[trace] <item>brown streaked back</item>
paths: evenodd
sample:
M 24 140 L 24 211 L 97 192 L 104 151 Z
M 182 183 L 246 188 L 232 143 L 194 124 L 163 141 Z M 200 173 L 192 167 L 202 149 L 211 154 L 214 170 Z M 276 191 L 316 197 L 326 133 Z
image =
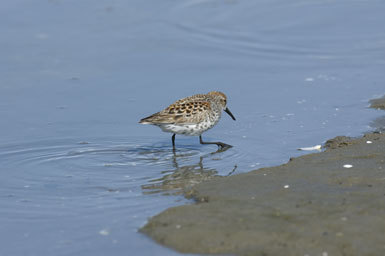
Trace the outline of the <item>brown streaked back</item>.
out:
M 203 94 L 197 94 L 177 101 L 169 106 L 165 109 L 148 117 L 142 119 L 139 123 L 146 124 L 179 124 L 183 123 L 185 124 L 194 123 L 198 123 L 206 119 L 207 116 L 211 110 L 211 105 L 209 101 L 207 101 L 207 95 Z

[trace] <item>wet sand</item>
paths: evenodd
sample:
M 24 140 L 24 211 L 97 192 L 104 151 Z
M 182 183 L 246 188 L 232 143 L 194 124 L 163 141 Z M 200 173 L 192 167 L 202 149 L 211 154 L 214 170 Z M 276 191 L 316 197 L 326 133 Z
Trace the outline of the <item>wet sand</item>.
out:
M 168 209 L 151 219 L 141 230 L 157 242 L 181 252 L 208 254 L 264 255 L 385 255 L 385 133 L 375 132 L 359 138 L 337 137 L 325 143 L 325 151 L 306 155 L 292 159 L 287 163 L 276 167 L 264 168 L 228 177 L 216 177 L 189 188 L 185 188 L 185 196 L 193 198 L 197 203 Z M 371 102 L 373 107 L 384 109 L 385 97 Z

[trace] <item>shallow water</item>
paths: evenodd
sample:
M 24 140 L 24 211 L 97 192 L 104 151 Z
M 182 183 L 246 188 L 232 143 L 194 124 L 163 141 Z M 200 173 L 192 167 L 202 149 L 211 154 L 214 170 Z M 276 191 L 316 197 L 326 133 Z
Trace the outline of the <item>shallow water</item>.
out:
M 382 113 L 368 108 L 368 99 L 384 94 L 385 39 L 384 18 L 385 3 L 378 1 L 237 1 L 196 0 L 192 1 L 69 1 L 8 1 L 3 2 L 1 10 L 0 107 L 1 126 L 0 145 L 1 180 L 0 221 L 1 255 L 104 255 L 108 253 L 122 256 L 135 249 L 143 255 L 180 255 L 156 244 L 136 231 L 150 217 L 169 207 L 189 202 L 177 193 L 179 188 L 189 184 L 179 182 L 186 177 L 192 183 L 217 175 L 229 175 L 286 162 L 290 157 L 302 154 L 297 148 L 319 144 L 336 135 L 357 136 L 372 129 L 369 124 Z M 235 147 L 215 154 L 216 146 L 201 146 L 197 137 L 176 136 L 177 151 L 174 155 L 171 149 L 171 134 L 162 133 L 157 127 L 138 125 L 139 119 L 160 110 L 178 98 L 219 89 L 228 95 L 230 109 L 238 120 L 234 122 L 226 113 L 219 124 L 203 135 L 206 141 L 222 141 Z

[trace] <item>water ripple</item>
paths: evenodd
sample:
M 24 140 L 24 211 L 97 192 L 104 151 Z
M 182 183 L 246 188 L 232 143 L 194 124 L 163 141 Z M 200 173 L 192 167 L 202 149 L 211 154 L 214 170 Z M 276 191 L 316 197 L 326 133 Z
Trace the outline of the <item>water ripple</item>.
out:
M 3 164 L 4 170 L 16 168 L 17 172 L 3 172 L 15 189 L 19 187 L 26 189 L 37 186 L 49 190 L 63 189 L 64 196 L 67 196 L 71 189 L 81 191 L 80 193 L 92 194 L 95 188 L 106 188 L 102 191 L 113 192 L 134 190 L 141 187 L 148 190 L 152 185 L 166 179 L 168 184 L 173 176 L 176 181 L 181 179 L 180 173 L 184 173 L 183 179 L 190 179 L 189 184 L 197 183 L 197 178 L 190 175 L 199 172 L 199 176 L 209 170 L 208 177 L 219 174 L 225 175 L 235 167 L 233 160 L 241 156 L 239 151 L 232 149 L 225 152 L 216 152 L 214 147 L 190 146 L 182 146 L 174 152 L 169 144 L 151 145 L 146 138 L 139 138 L 143 142 L 131 141 L 126 143 L 120 138 L 107 139 L 95 138 L 85 142 L 80 143 L 75 139 L 38 141 L 4 146 L 0 149 L 0 159 Z M 179 186 L 172 186 L 173 190 Z

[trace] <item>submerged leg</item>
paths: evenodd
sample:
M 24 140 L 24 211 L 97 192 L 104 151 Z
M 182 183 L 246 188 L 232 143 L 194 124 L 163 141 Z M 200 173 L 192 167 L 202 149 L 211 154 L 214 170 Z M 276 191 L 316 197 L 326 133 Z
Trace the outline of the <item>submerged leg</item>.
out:
M 174 150 L 175 148 L 175 135 L 177 134 L 173 134 L 172 139 L 172 144 Z
M 202 136 L 201 135 L 199 136 L 200 140 L 200 144 L 215 144 L 220 148 L 218 149 L 230 148 L 233 146 L 220 142 L 205 142 L 202 140 Z

